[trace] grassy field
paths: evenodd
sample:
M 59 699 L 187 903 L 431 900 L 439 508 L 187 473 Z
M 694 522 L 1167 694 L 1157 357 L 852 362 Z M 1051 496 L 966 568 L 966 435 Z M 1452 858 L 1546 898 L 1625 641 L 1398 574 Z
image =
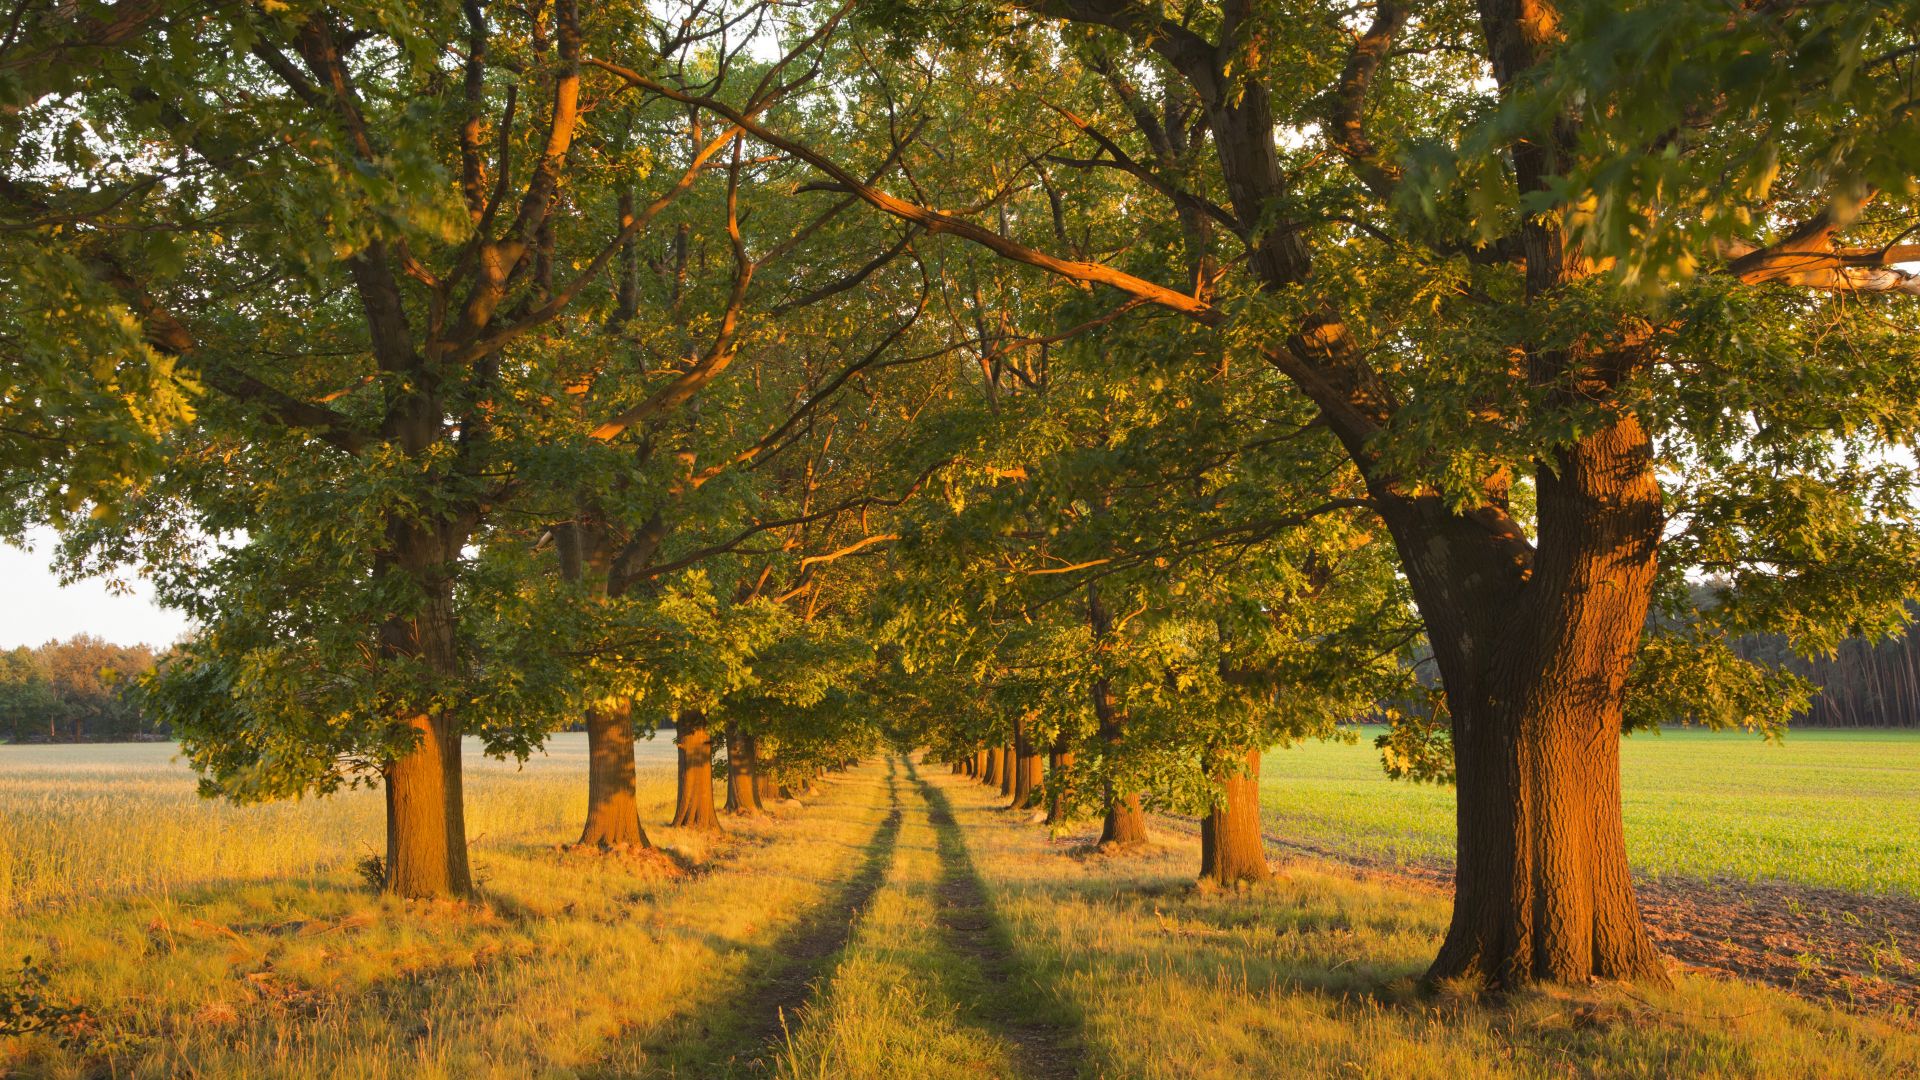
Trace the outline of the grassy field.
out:
M 1751 735 L 1679 729 L 1623 741 L 1623 804 L 1629 851 L 1637 871 L 1652 875 L 1768 879 L 1866 892 L 1894 892 L 1920 897 L 1920 731 L 1797 730 L 1773 745 Z M 1453 853 L 1454 801 L 1452 789 L 1387 780 L 1369 729 L 1357 743 L 1307 743 L 1269 753 L 1263 761 L 1262 797 L 1271 832 L 1329 848 L 1401 863 L 1450 864 Z
M 1673 1076 L 1795 1078 L 1920 1076 L 1920 1034 L 1912 1017 L 1851 1014 L 1748 983 L 1686 975 L 1674 987 L 1533 992 L 1490 1004 L 1416 987 L 1447 919 L 1445 897 L 1309 860 L 1288 862 L 1274 885 L 1236 894 L 1194 890 L 1195 840 L 1168 834 L 1143 858 L 1094 856 L 1005 810 L 980 786 L 899 760 L 871 762 L 774 818 L 730 822 L 720 842 L 661 828 L 673 791 L 664 742 L 642 747 L 642 812 L 671 861 L 563 853 L 583 811 L 584 747 L 565 739 L 525 770 L 476 761 L 470 791 L 474 857 L 486 899 L 475 905 L 396 903 L 365 891 L 352 864 L 380 839 L 377 795 L 242 810 L 199 801 L 165 746 L 0 748 L 0 818 L 11 910 L 0 914 L 0 1009 L 60 1010 L 63 1035 L 0 1036 L 0 1075 L 30 1077 L 995 1077 L 1446 1077 Z M 1315 747 L 1287 754 L 1322 764 L 1321 791 L 1354 790 L 1369 749 Z M 1655 745 L 1714 755 L 1710 742 L 1683 739 Z M 31 958 L 45 983 L 19 978 Z
M 238 807 L 197 797 L 192 773 L 177 760 L 171 743 L 0 747 L 0 908 L 0 912 L 123 891 L 159 896 L 213 883 L 324 876 L 384 848 L 383 801 L 378 791 L 361 789 L 327 799 Z M 484 757 L 470 739 L 466 757 L 469 834 L 481 844 L 573 840 L 585 815 L 585 734 L 556 735 L 547 753 L 521 766 Z M 637 744 L 641 783 L 672 795 L 674 750 L 669 736 Z

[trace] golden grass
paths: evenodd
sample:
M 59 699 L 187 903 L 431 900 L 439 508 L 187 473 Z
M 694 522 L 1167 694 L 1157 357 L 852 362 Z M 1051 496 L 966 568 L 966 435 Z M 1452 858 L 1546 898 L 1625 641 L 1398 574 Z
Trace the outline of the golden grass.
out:
M 60 788 L 43 773 L 0 761 L 0 809 L 15 856 L 14 911 L 0 922 L 0 991 L 26 956 L 48 972 L 47 1001 L 85 1010 L 64 1044 L 46 1033 L 0 1039 L 0 1075 L 30 1077 L 676 1077 L 780 1074 L 784 1077 L 1379 1077 L 1920 1077 L 1920 1036 L 1909 1021 L 1844 1013 L 1750 984 L 1687 976 L 1669 990 L 1609 987 L 1530 992 L 1492 1003 L 1419 991 L 1415 981 L 1445 925 L 1444 897 L 1313 863 L 1289 862 L 1273 885 L 1234 894 L 1194 890 L 1195 841 L 1175 835 L 1137 859 L 1083 854 L 995 804 L 992 793 L 959 779 L 876 762 L 826 784 L 813 806 L 731 826 L 718 844 L 664 828 L 672 777 L 651 764 L 643 769 L 642 807 L 654 839 L 695 872 L 683 875 L 649 860 L 561 853 L 582 812 L 583 763 L 564 754 L 520 774 L 478 767 L 472 789 L 476 861 L 488 899 L 477 906 L 386 901 L 359 888 L 351 866 L 379 823 L 351 800 L 243 810 L 193 800 L 188 778 L 137 758 L 72 772 L 65 793 L 91 788 L 62 831 Z M 846 882 L 866 866 L 882 875 L 841 954 L 821 957 L 817 971 L 778 954 L 814 927 L 833 927 Z M 817 985 L 767 1045 L 769 986 L 797 973 Z M 17 874 L 26 836 L 52 838 L 47 879 Z M 890 849 L 882 822 L 895 804 L 902 814 Z M 939 822 L 939 802 L 950 805 L 958 825 Z
M 696 868 L 692 876 L 666 877 L 653 862 L 561 853 L 554 846 L 579 828 L 562 788 L 585 784 L 557 771 L 475 786 L 476 834 L 491 825 L 550 821 L 538 844 L 515 832 L 481 840 L 473 853 L 487 901 L 475 906 L 400 902 L 378 898 L 358 886 L 347 863 L 358 850 L 353 837 L 328 832 L 360 811 L 324 802 L 302 808 L 315 818 L 293 863 L 318 867 L 303 877 L 214 877 L 197 847 L 140 858 L 98 899 L 63 896 L 0 924 L 0 980 L 29 955 L 51 974 L 48 998 L 85 1007 L 93 1030 L 64 1047 L 44 1033 L 0 1041 L 0 1074 L 28 1076 L 468 1077 L 706 1075 L 697 1037 L 741 1007 L 783 926 L 825 896 L 872 832 L 879 781 L 873 774 L 824 784 L 820 804 L 790 818 L 728 823 L 731 835 L 717 844 L 652 824 L 667 817 L 672 780 L 651 772 L 643 782 L 642 806 L 653 840 Z M 140 837 L 193 835 L 192 824 L 135 813 L 116 822 L 128 857 L 141 851 Z M 536 787 L 504 810 L 487 804 L 515 783 Z M 231 809 L 184 801 L 177 813 L 223 815 Z M 170 882 L 164 890 L 137 887 L 150 879 Z M 317 851 L 336 861 L 309 863 Z
M 1139 857 L 1075 856 L 1019 817 L 1000 811 L 980 786 L 940 776 L 957 807 L 976 861 L 1036 980 L 1083 1021 L 1089 1073 L 1109 1077 L 1560 1077 L 1882 1078 L 1920 1075 L 1920 1036 L 1909 1021 L 1851 1015 L 1754 984 L 1684 976 L 1670 989 L 1599 987 L 1522 993 L 1494 1003 L 1420 992 L 1415 982 L 1445 930 L 1449 907 L 1441 894 L 1357 879 L 1326 864 L 1290 862 L 1271 885 L 1232 894 L 1193 889 L 1197 841 L 1160 835 L 1161 846 Z
M 839 962 L 811 1005 L 789 1020 L 789 1038 L 774 1061 L 783 1080 L 828 1080 L 832 1078 L 996 1078 L 1016 1075 L 1007 1038 L 975 1017 L 970 1004 L 997 991 L 983 979 L 979 965 L 945 941 L 938 917 L 942 863 L 926 803 L 917 794 L 914 783 L 903 774 L 894 778 L 904 816 L 891 866 Z

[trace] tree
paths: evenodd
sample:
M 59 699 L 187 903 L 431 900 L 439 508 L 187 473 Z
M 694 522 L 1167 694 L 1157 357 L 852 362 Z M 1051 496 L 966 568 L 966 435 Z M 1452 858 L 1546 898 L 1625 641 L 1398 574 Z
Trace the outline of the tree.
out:
M 1815 650 L 1849 627 L 1896 627 L 1914 590 L 1909 482 L 1888 450 L 1912 440 L 1911 275 L 1899 267 L 1916 142 L 1899 124 L 1898 81 L 1850 76 L 1906 56 L 1902 16 L 1889 8 L 1726 10 L 1722 5 L 1455 4 L 1419 14 L 1383 2 L 1354 34 L 1331 7 L 1310 18 L 1240 3 L 1149 6 L 1124 0 L 1049 0 L 1028 5 L 918 5 L 873 12 L 897 33 L 976 44 L 1032 15 L 1069 50 L 1122 61 L 1121 80 L 1052 78 L 1037 95 L 1094 99 L 1061 115 L 1111 166 L 1172 201 L 1200 207 L 1244 248 L 1244 269 L 1208 298 L 1099 262 L 1074 258 L 862 182 L 828 156 L 755 124 L 748 133 L 808 160 L 880 211 L 1065 279 L 1104 286 L 1216 329 L 1284 375 L 1315 408 L 1395 542 L 1446 689 L 1460 805 L 1455 919 L 1430 975 L 1499 984 L 1665 976 L 1634 905 L 1619 815 L 1617 737 L 1649 607 L 1689 570 L 1725 564 L 1775 583 L 1713 630 L 1779 621 Z M 1129 122 L 1125 87 L 1173 80 L 1193 93 L 1215 160 L 1204 176 L 1167 177 L 1122 148 L 1105 118 Z M 723 117 L 739 112 L 717 98 L 687 97 Z M 1745 511 L 1766 503 L 1795 510 L 1761 519 Z
M 634 28 L 657 26 L 635 9 L 561 4 L 526 13 L 442 4 L 389 19 L 378 9 L 235 9 L 143 37 L 134 62 L 81 82 L 80 99 L 110 145 L 143 145 L 183 165 L 178 180 L 139 211 L 194 239 L 174 263 L 123 256 L 107 280 L 141 316 L 146 338 L 216 390 L 156 481 L 121 501 L 79 542 L 100 558 L 170 562 L 161 597 L 191 610 L 206 629 L 156 679 L 151 698 L 177 727 L 208 791 L 247 800 L 377 782 L 388 794 L 387 890 L 406 896 L 462 895 L 470 890 L 460 790 L 460 735 L 477 729 L 498 752 L 525 752 L 583 692 L 565 672 L 509 662 L 535 653 L 528 643 L 476 642 L 468 613 L 512 603 L 512 580 L 489 574 L 467 552 L 494 515 L 525 492 L 519 472 L 553 436 L 554 403 L 567 400 L 548 334 L 597 323 L 618 298 L 605 273 L 735 138 L 730 127 L 710 134 L 688 161 L 653 174 L 651 148 L 637 145 L 621 111 L 593 112 L 599 98 L 622 98 L 621 84 L 596 85 L 580 67 L 584 45 L 629 42 Z M 707 50 L 721 13 L 705 10 L 650 37 L 659 66 L 732 62 Z M 757 112 L 789 90 L 778 62 L 761 66 Z M 615 210 L 643 175 L 651 198 Z M 460 61 L 449 68 L 438 42 L 459 41 Z

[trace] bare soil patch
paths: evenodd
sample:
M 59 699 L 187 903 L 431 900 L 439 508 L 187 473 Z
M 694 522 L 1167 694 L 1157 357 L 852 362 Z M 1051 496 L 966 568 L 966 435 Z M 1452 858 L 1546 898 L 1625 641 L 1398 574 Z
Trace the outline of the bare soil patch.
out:
M 1659 947 L 1683 969 L 1764 982 L 1808 999 L 1831 1002 L 1865 1012 L 1920 1018 L 1920 900 L 1901 896 L 1871 895 L 1783 882 L 1668 877 L 1638 879 L 1634 885 L 1649 932 Z M 1453 889 L 1450 865 L 1396 863 L 1265 833 L 1269 849 L 1285 856 L 1335 864 L 1367 877 L 1382 878 L 1446 894 Z M 1174 831 L 1193 833 L 1194 825 L 1162 814 L 1156 822 Z

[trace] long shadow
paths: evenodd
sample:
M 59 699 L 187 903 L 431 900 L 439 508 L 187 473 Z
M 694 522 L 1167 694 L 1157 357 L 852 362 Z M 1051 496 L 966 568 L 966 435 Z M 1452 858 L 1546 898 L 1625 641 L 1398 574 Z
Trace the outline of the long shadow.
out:
M 1005 923 L 998 916 L 975 867 L 946 793 L 920 776 L 909 758 L 908 774 L 928 804 L 928 821 L 934 830 L 940 863 L 937 918 L 950 948 L 969 959 L 978 971 L 980 986 L 949 988 L 949 996 L 977 1021 L 1002 1033 L 1014 1044 L 1023 1075 L 1038 1080 L 1066 1080 L 1080 1075 L 1082 1017 L 1041 984 L 1043 976 L 1023 963 Z
M 864 848 L 866 855 L 838 892 L 765 949 L 773 961 L 771 969 L 740 992 L 733 1012 L 737 1019 L 698 1048 L 682 1048 L 674 1075 L 686 1077 L 724 1077 L 767 1074 L 797 1010 L 818 991 L 824 991 L 832 970 L 829 962 L 843 951 L 865 909 L 881 886 L 894 857 L 903 818 L 896 761 L 889 756 L 887 776 L 888 812 Z

